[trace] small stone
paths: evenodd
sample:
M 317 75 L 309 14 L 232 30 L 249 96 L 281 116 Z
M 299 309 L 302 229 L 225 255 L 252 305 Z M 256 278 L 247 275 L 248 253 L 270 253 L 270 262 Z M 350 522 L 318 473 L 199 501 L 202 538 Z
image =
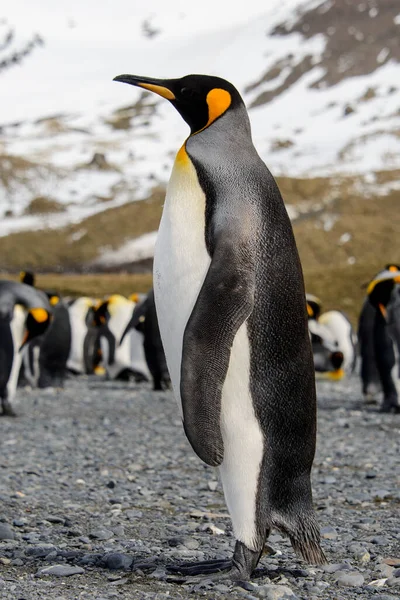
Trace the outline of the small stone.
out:
M 93 531 L 89 534 L 91 538 L 93 538 L 104 541 L 109 539 L 113 537 L 114 536 L 113 532 L 105 529 L 99 529 Z
M 257 595 L 262 598 L 266 598 L 266 600 L 284 600 L 288 599 L 295 600 L 298 598 L 288 586 L 276 585 L 272 584 L 268 584 L 259 587 L 257 591 Z
M 228 593 L 229 591 L 229 587 L 223 584 L 216 584 L 213 589 L 218 592 L 221 593 Z
M 13 566 L 17 566 L 18 567 L 23 565 L 24 563 L 22 559 L 21 558 L 17 558 L 12 560 L 12 564 Z
M 382 489 L 374 492 L 373 493 L 373 499 L 376 501 L 381 501 L 386 499 L 390 497 L 392 493 L 387 490 Z
M 6 557 L 0 557 L 0 563 L 4 564 L 2 565 L 7 565 L 11 563 L 11 559 L 10 559 Z
M 355 558 L 358 562 L 362 564 L 366 564 L 370 562 L 371 556 L 369 552 L 367 550 L 363 549 L 355 553 Z
M 63 577 L 76 575 L 84 573 L 84 569 L 80 567 L 65 565 L 53 565 L 51 566 L 42 568 L 36 573 L 36 577 L 49 576 Z
M 106 485 L 106 487 L 110 489 L 114 489 L 116 485 L 114 481 L 110 480 Z
M 387 563 L 381 563 L 377 565 L 376 569 L 380 572 L 382 576 L 387 578 L 392 576 L 392 575 L 394 571 L 394 567 L 391 566 L 386 564 Z
M 27 524 L 27 520 L 25 519 L 14 519 L 13 521 L 13 525 L 16 527 L 22 527 L 26 525 Z
M 400 567 L 400 558 L 397 558 L 390 557 L 383 559 L 383 561 L 382 562 L 391 566 L 396 567 Z
M 11 528 L 6 524 L 2 523 L 0 523 L 0 540 L 4 540 L 8 539 L 12 540 L 15 539 L 15 535 Z
M 28 548 L 24 553 L 28 556 L 32 556 L 36 558 L 43 558 L 47 556 L 48 554 L 54 550 L 54 546 L 51 544 L 49 545 L 45 545 L 34 547 Z
M 324 539 L 336 539 L 338 536 L 337 532 L 335 528 L 330 526 L 326 526 L 321 528 L 321 537 Z
M 386 546 L 388 543 L 388 541 L 386 537 L 382 536 L 376 536 L 372 538 L 371 538 L 370 542 L 373 544 L 380 546 Z
M 123 537 L 125 532 L 124 529 L 123 525 L 116 525 L 111 528 L 114 534 L 119 537 Z
M 102 562 L 105 568 L 112 570 L 125 569 L 130 569 L 133 563 L 133 558 L 128 555 L 120 553 L 109 553 L 102 558 Z
M 374 587 L 381 587 L 385 586 L 387 579 L 388 578 L 381 578 L 383 579 L 378 579 L 371 581 L 370 581 L 368 585 Z
M 183 546 L 189 550 L 195 550 L 199 548 L 200 544 L 197 540 L 188 536 L 176 536 L 178 537 L 171 538 L 168 540 L 168 544 L 172 547 L 174 547 Z
M 364 583 L 364 579 L 363 575 L 357 572 L 338 572 L 335 578 L 338 585 L 345 587 L 361 587 Z
M 332 484 L 336 482 L 338 480 L 333 476 L 326 476 L 323 481 L 326 484 Z
M 392 575 L 393 577 L 400 578 L 400 568 L 396 568 L 393 572 Z
M 47 521 L 54 524 L 65 524 L 65 518 L 63 517 L 51 515 L 46 515 L 48 516 L 44 517 L 46 521 Z
M 378 594 L 380 595 L 375 595 L 370 598 L 370 600 L 398 600 L 398 596 L 396 596 L 385 594 Z
M 208 483 L 208 487 L 210 491 L 216 491 L 216 490 L 218 486 L 218 481 L 209 481 Z

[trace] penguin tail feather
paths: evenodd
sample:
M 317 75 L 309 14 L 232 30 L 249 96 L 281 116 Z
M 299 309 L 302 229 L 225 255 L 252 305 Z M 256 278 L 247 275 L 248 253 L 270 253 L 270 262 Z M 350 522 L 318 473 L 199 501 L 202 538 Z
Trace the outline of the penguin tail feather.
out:
M 297 555 L 301 556 L 307 563 L 317 565 L 322 565 L 327 563 L 326 557 L 320 545 L 319 541 L 312 540 L 308 539 L 299 540 L 289 536 L 293 548 Z
M 273 520 L 273 526 L 288 536 L 292 546 L 296 554 L 304 559 L 308 564 L 322 565 L 328 562 L 320 544 L 320 534 L 318 525 L 313 515 L 298 516 L 295 520 L 284 518 L 280 515 Z

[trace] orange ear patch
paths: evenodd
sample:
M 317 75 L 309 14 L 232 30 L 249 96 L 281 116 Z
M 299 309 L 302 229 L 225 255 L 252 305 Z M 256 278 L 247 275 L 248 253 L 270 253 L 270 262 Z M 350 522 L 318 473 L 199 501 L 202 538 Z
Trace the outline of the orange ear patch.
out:
M 217 88 L 213 88 L 207 95 L 206 100 L 208 105 L 209 111 L 209 118 L 206 127 L 208 126 L 225 112 L 229 107 L 232 101 L 231 96 L 228 91 Z
M 45 322 L 48 318 L 48 311 L 42 308 L 34 308 L 29 311 L 31 315 L 32 315 L 36 322 L 41 323 Z

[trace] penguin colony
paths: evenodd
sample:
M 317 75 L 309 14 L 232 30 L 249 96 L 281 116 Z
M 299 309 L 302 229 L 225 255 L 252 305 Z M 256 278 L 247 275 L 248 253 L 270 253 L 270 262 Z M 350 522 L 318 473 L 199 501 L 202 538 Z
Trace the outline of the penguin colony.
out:
M 18 385 L 28 384 L 33 387 L 63 387 L 67 375 L 100 374 L 109 379 L 152 381 L 154 389 L 161 390 L 171 386 L 160 336 L 152 293 L 139 295 L 134 293 L 130 299 L 117 294 L 100 300 L 87 297 L 71 298 L 62 298 L 54 291 L 43 291 L 35 288 L 33 274 L 23 275 L 21 283 L 0 279 L 0 394 L 3 415 L 15 416 L 12 401 Z M 140 317 L 137 321 L 131 318 L 140 311 Z

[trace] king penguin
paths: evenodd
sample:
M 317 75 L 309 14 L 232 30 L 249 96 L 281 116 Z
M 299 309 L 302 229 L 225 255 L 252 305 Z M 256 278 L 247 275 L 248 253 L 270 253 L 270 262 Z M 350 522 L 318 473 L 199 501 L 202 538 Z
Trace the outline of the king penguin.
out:
M 3 415 L 15 416 L 11 403 L 15 393 L 22 360 L 21 349 L 32 339 L 43 334 L 46 330 L 51 320 L 51 307 L 45 294 L 29 285 L 6 280 L 0 280 L 0 396 Z
M 114 79 L 154 92 L 170 101 L 190 127 L 191 132 L 177 154 L 168 186 L 155 251 L 153 279 L 156 305 L 161 335 L 174 392 L 181 410 L 185 433 L 195 453 L 208 465 L 219 467 L 226 502 L 232 521 L 236 542 L 232 561 L 210 561 L 176 568 L 188 575 L 226 570 L 223 578 L 249 580 L 259 561 L 265 541 L 273 527 L 288 535 L 295 551 L 310 563 L 323 563 L 325 559 L 320 543 L 319 529 L 313 507 L 310 474 L 315 451 L 316 433 L 316 401 L 313 359 L 308 331 L 303 275 L 290 221 L 275 180 L 259 156 L 252 142 L 250 123 L 245 105 L 238 91 L 230 82 L 216 76 L 190 75 L 177 79 L 159 79 L 122 74 Z

